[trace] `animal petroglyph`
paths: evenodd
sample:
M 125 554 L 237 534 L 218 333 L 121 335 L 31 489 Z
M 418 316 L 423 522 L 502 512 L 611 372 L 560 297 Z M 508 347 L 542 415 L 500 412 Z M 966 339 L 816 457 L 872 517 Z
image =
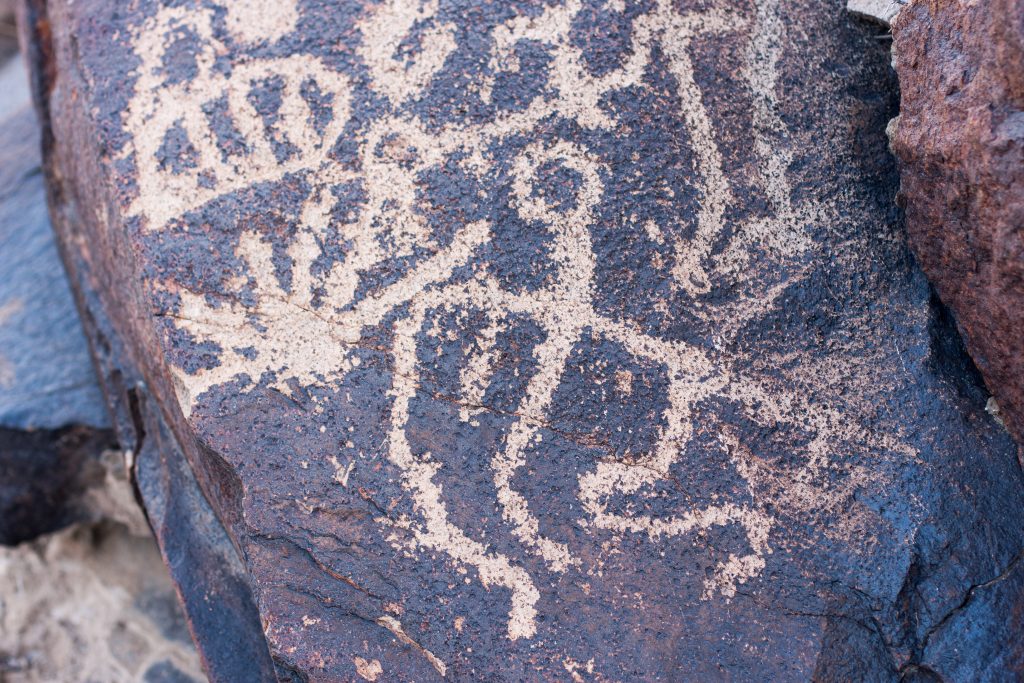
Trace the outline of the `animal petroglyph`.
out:
M 295 173 L 310 180 L 298 230 L 286 248 L 291 281 L 280 280 L 271 238 L 254 229 L 243 230 L 235 254 L 248 268 L 228 289 L 251 288 L 252 297 L 211 302 L 205 293 L 177 287 L 176 325 L 198 341 L 220 347 L 216 368 L 173 371 L 180 407 L 187 418 L 204 392 L 245 377 L 248 391 L 262 381 L 287 394 L 291 384 L 331 386 L 353 370 L 363 329 L 391 322 L 393 367 L 387 454 L 413 504 L 415 516 L 380 522 L 403 531 L 390 536 L 394 544 L 440 552 L 477 572 L 480 582 L 510 591 L 509 638 L 531 638 L 537 634 L 538 577 L 522 558 L 496 551 L 453 522 L 437 475 L 442 465 L 429 454 L 418 454 L 409 441 L 410 406 L 422 385 L 418 356 L 428 321 L 447 312 L 474 311 L 487 319 L 461 372 L 460 420 L 471 425 L 493 380 L 496 338 L 516 319 L 530 319 L 543 333 L 532 353 L 536 368 L 499 448 L 489 455 L 497 506 L 510 535 L 549 572 L 592 571 L 569 543 L 546 536 L 527 496 L 516 487 L 577 345 L 587 336 L 621 346 L 631 358 L 663 368 L 669 382 L 660 431 L 650 452 L 601 461 L 577 476 L 580 527 L 611 533 L 647 536 L 651 542 L 730 526 L 742 530 L 748 550 L 728 555 L 705 582 L 704 598 L 734 595 L 739 585 L 761 574 L 770 553 L 773 518 L 759 503 L 758 487 L 770 479 L 724 431 L 719 441 L 750 488 L 748 498 L 693 507 L 667 515 L 642 514 L 626 502 L 653 499 L 693 441 L 695 426 L 712 398 L 735 402 L 751 420 L 785 423 L 798 414 L 813 433 L 798 480 L 806 485 L 828 466 L 832 446 L 848 440 L 876 443 L 841 416 L 776 383 L 742 372 L 731 355 L 658 335 L 628 319 L 615 317 L 594 305 L 596 261 L 591 235 L 607 192 L 608 163 L 581 142 L 535 135 L 543 122 L 568 121 L 586 131 L 614 130 L 617 122 L 602 103 L 613 93 L 640 86 L 658 52 L 675 81 L 694 156 L 701 196 L 695 233 L 685 239 L 654 223 L 643 228 L 658 241 L 674 241 L 673 286 L 696 298 L 713 291 L 713 274 L 743 281 L 754 243 L 771 258 L 794 260 L 813 246 L 799 226 L 820 211 L 811 201 L 793 207 L 785 174 L 790 161 L 775 97 L 781 26 L 775 1 L 761 0 L 753 20 L 729 9 L 678 11 L 670 0 L 661 0 L 632 23 L 629 49 L 618 68 L 594 76 L 570 36 L 581 0 L 548 6 L 537 16 L 518 16 L 493 28 L 487 74 L 475 85 L 485 103 L 496 96 L 496 75 L 518 68 L 517 45 L 541 44 L 549 58 L 546 90 L 523 106 L 480 122 L 439 123 L 421 119 L 412 106 L 459 47 L 452 26 L 438 19 L 437 1 L 389 0 L 371 9 L 358 26 L 363 36 L 359 57 L 383 111 L 353 124 L 355 76 L 340 73 L 313 55 L 250 59 L 225 69 L 216 62 L 225 51 L 210 10 L 164 9 L 138 29 L 133 46 L 142 63 L 126 119 L 135 141 L 124 152 L 138 167 L 139 193 L 130 211 L 153 233 L 218 197 Z M 551 274 L 540 287 L 513 289 L 483 268 L 472 268 L 501 226 L 488 219 L 467 221 L 446 242 L 438 239 L 417 207 L 420 174 L 449 162 L 477 180 L 495 172 L 495 146 L 526 138 L 510 162 L 511 208 L 520 219 L 549 233 Z M 693 40 L 729 33 L 749 41 L 744 77 L 751 93 L 758 169 L 772 213 L 726 231 L 726 210 L 735 200 L 689 52 Z M 294 3 L 275 4 L 274 16 L 249 21 L 265 2 L 232 4 L 228 26 L 242 42 L 274 41 L 296 23 Z M 198 36 L 197 76 L 178 84 L 164 84 L 161 68 L 171 35 L 185 31 Z M 772 306 L 783 285 L 771 285 L 719 308 L 697 311 L 731 329 Z M 538 192 L 540 172 L 557 166 L 579 179 L 564 202 Z M 357 182 L 363 193 L 358 212 L 346 221 L 334 217 L 333 185 Z M 391 283 L 362 295 L 366 272 L 403 257 L 414 265 Z M 280 106 L 271 121 L 252 104 L 252 90 L 270 79 L 280 84 Z M 242 143 L 226 151 L 212 117 L 221 106 Z M 345 258 L 326 269 L 316 267 L 326 240 L 344 240 Z M 170 163 L 162 152 L 169 134 L 181 136 L 189 153 L 183 163 Z M 343 134 L 359 143 L 355 162 L 343 163 L 331 152 Z M 325 124 L 308 96 L 313 88 L 329 103 Z M 414 30 L 422 49 L 411 57 L 399 49 Z M 332 458 L 339 483 L 346 485 L 353 466 Z M 633 387 L 632 375 L 617 374 L 620 385 Z

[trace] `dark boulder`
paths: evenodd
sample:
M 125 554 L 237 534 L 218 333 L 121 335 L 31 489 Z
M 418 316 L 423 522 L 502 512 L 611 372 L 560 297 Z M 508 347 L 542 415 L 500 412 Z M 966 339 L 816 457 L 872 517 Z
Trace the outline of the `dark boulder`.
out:
M 276 672 L 279 680 L 897 680 L 901 675 L 1007 679 L 1024 657 L 1012 625 L 1022 605 L 1018 566 L 1024 482 L 1011 438 L 984 410 L 987 394 L 903 241 L 893 165 L 882 130 L 896 111 L 886 47 L 835 2 L 318 2 L 146 2 L 34 0 L 29 27 L 52 205 L 122 433 L 144 441 L 166 472 L 188 464 L 240 556 Z M 179 570 L 205 577 L 203 559 L 181 554 Z M 187 522 L 199 507 L 178 509 L 169 528 Z M 149 495 L 147 510 L 180 497 Z
M 15 59 L 0 72 L 7 96 L 21 107 L 10 107 L 0 126 L 0 544 L 13 545 L 77 522 L 95 518 L 100 512 L 91 505 L 93 491 L 105 481 L 104 453 L 117 448 L 67 280 L 59 258 L 48 218 L 39 149 L 39 129 L 24 86 L 24 65 Z
M 40 129 L 29 99 L 24 63 L 14 58 L 0 72 L 0 110 L 8 116 L 0 125 L 0 545 L 34 543 L 10 550 L 4 558 L 8 633 L 2 646 L 62 648 L 41 661 L 34 655 L 22 662 L 27 671 L 46 680 L 91 675 L 95 672 L 64 670 L 90 658 L 95 639 L 117 654 L 116 632 L 107 641 L 102 618 L 92 623 L 52 615 L 74 608 L 89 584 L 72 586 L 59 596 L 21 587 L 11 574 L 28 573 L 38 580 L 52 579 L 59 594 L 69 577 L 96 572 L 101 578 L 118 562 L 141 564 L 118 567 L 108 592 L 113 603 L 148 600 L 145 586 L 160 585 L 172 603 L 131 610 L 120 623 L 120 630 L 152 629 L 146 620 L 174 630 L 167 641 L 189 637 L 189 629 L 201 636 L 205 650 L 230 651 L 235 659 L 249 658 L 241 670 L 248 671 L 261 660 L 247 646 L 246 633 L 266 652 L 249 589 L 237 576 L 241 564 L 186 468 L 164 467 L 159 455 L 174 453 L 170 448 L 157 449 L 158 435 L 146 440 L 122 425 L 120 449 L 82 327 L 84 322 L 100 363 L 112 350 L 96 332 L 97 322 L 86 307 L 83 321 L 79 316 L 49 221 L 40 152 Z M 134 551 L 111 559 L 96 542 L 65 547 L 72 537 L 91 535 L 123 537 Z M 152 524 L 177 585 L 144 564 L 161 555 L 151 540 Z M 131 379 L 119 372 L 114 383 L 104 375 L 108 396 L 136 396 Z M 161 662 L 139 678 L 166 680 L 179 671 L 171 662 Z M 127 409 L 128 422 L 145 432 L 139 407 Z M 108 675 L 119 680 L 125 675 L 120 662 L 107 666 Z M 191 623 L 188 627 L 175 603 L 178 589 Z M 199 666 L 190 648 L 172 647 L 190 653 L 192 670 Z M 45 617 L 18 618 L 34 609 Z M 60 647 L 62 636 L 74 641 L 71 648 Z M 247 680 L 246 676 L 220 676 L 218 680 Z M 222 674 L 219 659 L 207 669 Z M 46 562 L 26 560 L 23 555 L 46 557 Z M 0 680 L 7 670 L 0 652 Z M 132 582 L 135 575 L 144 575 L 142 587 Z M 148 502 L 144 518 L 138 498 Z

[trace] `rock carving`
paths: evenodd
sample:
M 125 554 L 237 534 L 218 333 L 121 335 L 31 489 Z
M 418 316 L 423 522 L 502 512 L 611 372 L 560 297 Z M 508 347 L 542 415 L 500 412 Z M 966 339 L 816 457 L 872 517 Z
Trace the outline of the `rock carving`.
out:
M 467 172 L 483 177 L 493 168 L 487 150 L 497 141 L 530 131 L 555 114 L 590 129 L 614 127 L 599 103 L 606 94 L 639 83 L 656 46 L 667 53 L 696 153 L 704 197 L 694 238 L 678 241 L 674 285 L 697 295 L 709 292 L 709 269 L 740 274 L 753 240 L 785 259 L 811 248 L 797 218 L 821 211 L 813 202 L 794 208 L 785 177 L 789 154 L 761 134 L 755 144 L 763 182 L 773 204 L 773 215 L 746 226 L 719 257 L 710 248 L 720 239 L 727 205 L 733 201 L 712 125 L 687 52 L 689 37 L 746 29 L 743 18 L 727 10 L 680 12 L 664 0 L 634 24 L 631 55 L 623 66 L 598 78 L 588 74 L 567 35 L 581 3 L 569 0 L 534 18 L 520 17 L 496 28 L 491 58 L 496 71 L 509 67 L 517 41 L 540 40 L 551 50 L 555 96 L 481 126 L 451 125 L 434 130 L 399 106 L 423 90 L 454 48 L 450 26 L 432 25 L 422 53 L 404 64 L 394 51 L 413 24 L 431 21 L 437 2 L 386 2 L 362 22 L 362 56 L 372 77 L 372 87 L 391 102 L 393 113 L 372 123 L 360 148 L 361 176 L 330 157 L 331 147 L 349 120 L 351 92 L 348 79 L 309 56 L 250 61 L 224 76 L 215 66 L 220 47 L 211 30 L 212 12 L 165 8 L 139 30 L 134 46 L 142 61 L 128 117 L 139 174 L 140 193 L 132 209 L 151 232 L 216 197 L 291 173 L 312 174 L 318 182 L 303 207 L 301 229 L 289 248 L 291 283 L 284 287 L 276 273 L 271 245 L 257 232 L 244 233 L 237 251 L 253 281 L 254 302 L 234 301 L 213 307 L 203 295 L 182 290 L 178 325 L 199 340 L 216 343 L 222 351 L 216 368 L 175 374 L 182 411 L 189 416 L 193 402 L 208 389 L 243 375 L 254 380 L 271 372 L 275 388 L 288 393 L 290 380 L 326 386 L 352 369 L 361 330 L 404 308 L 394 325 L 395 338 L 389 458 L 404 474 L 403 484 L 415 502 L 417 517 L 399 521 L 420 547 L 446 552 L 453 561 L 475 568 L 482 583 L 511 591 L 508 634 L 513 639 L 535 636 L 537 582 L 515 560 L 473 540 L 449 521 L 444 493 L 434 480 L 439 464 L 411 449 L 405 434 L 409 402 L 418 390 L 417 339 L 437 311 L 478 311 L 490 322 L 465 370 L 463 420 L 489 384 L 488 344 L 513 315 L 527 316 L 542 328 L 546 340 L 533 351 L 538 364 L 501 451 L 489 454 L 502 517 L 527 551 L 538 554 L 551 572 L 589 571 L 565 544 L 543 536 L 526 498 L 512 485 L 583 331 L 623 346 L 634 358 L 666 368 L 670 380 L 664 428 L 653 450 L 623 461 L 603 462 L 579 476 L 580 525 L 649 536 L 652 542 L 718 526 L 739 525 L 747 537 L 749 553 L 730 556 L 707 581 L 705 598 L 734 595 L 736 586 L 763 570 L 773 518 L 759 507 L 757 469 L 744 460 L 740 444 L 722 442 L 752 489 L 749 502 L 728 502 L 660 517 L 612 512 L 607 501 L 614 496 L 648 496 L 686 450 L 701 401 L 719 395 L 741 403 L 756 419 L 783 420 L 794 410 L 807 416 L 815 431 L 800 479 L 808 482 L 829 465 L 832 445 L 844 439 L 878 440 L 795 394 L 734 371 L 727 355 L 716 358 L 689 344 L 664 339 L 596 311 L 592 304 L 595 265 L 588 232 L 604 190 L 602 161 L 568 140 L 527 145 L 515 159 L 512 172 L 515 209 L 523 220 L 541 224 L 552 234 L 555 274 L 544 288 L 517 294 L 479 270 L 471 277 L 452 278 L 456 270 L 472 266 L 493 227 L 484 220 L 464 225 L 446 246 L 435 245 L 415 205 L 418 174 L 456 157 Z M 759 5 L 747 79 L 754 98 L 756 127 L 781 134 L 775 99 L 780 24 L 775 1 Z M 361 180 L 368 196 L 356 219 L 341 228 L 352 250 L 326 273 L 314 273 L 334 205 L 330 184 Z M 171 87 L 159 85 L 167 34 L 192 30 L 203 41 L 196 78 Z M 435 251 L 403 278 L 361 301 L 354 300 L 361 273 L 418 245 Z M 568 211 L 536 194 L 535 177 L 542 165 L 559 164 L 583 178 Z M 268 126 L 249 100 L 252 87 L 270 77 L 283 82 L 279 120 Z M 243 141 L 235 155 L 223 154 L 207 114 L 221 97 Z M 165 138 L 181 128 L 194 151 L 194 163 L 184 170 L 162 164 L 158 152 Z M 733 324 L 773 305 L 777 287 L 721 313 Z M 320 131 L 302 89 L 311 84 L 330 101 L 329 121 Z M 237 26 L 259 24 L 259 2 L 231 7 Z M 289 150 L 282 159 L 274 150 L 283 142 Z M 398 252 L 381 249 L 384 239 Z M 294 14 L 282 3 L 281 16 Z

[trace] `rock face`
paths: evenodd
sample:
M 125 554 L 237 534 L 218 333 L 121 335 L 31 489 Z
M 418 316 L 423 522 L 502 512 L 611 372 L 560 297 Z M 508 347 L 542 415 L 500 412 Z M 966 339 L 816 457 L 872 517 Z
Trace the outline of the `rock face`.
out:
M 122 432 L 142 440 L 149 461 L 171 472 L 186 460 L 240 555 L 275 671 L 250 671 L 248 680 L 424 681 L 433 680 L 898 680 L 900 676 L 1005 679 L 1024 664 L 1013 620 L 1022 608 L 1024 482 L 1010 437 L 982 410 L 987 395 L 901 238 L 895 176 L 882 130 L 894 111 L 885 49 L 832 2 L 729 2 L 142 2 L 32 2 L 28 26 L 53 207 Z M 166 507 L 180 497 L 145 493 L 147 509 L 162 510 L 169 528 L 200 515 Z M 185 554 L 178 562 L 202 580 L 208 566 Z
M 174 588 L 132 489 L 124 455 L 117 446 L 47 215 L 36 117 L 30 104 L 24 63 L 14 58 L 0 70 L 0 248 L 0 547 L 0 562 L 0 680 L 10 683 L 93 680 L 140 683 L 200 681 L 203 675 Z
M 56 248 L 48 217 L 39 150 L 39 131 L 26 91 L 23 108 L 0 122 L 0 152 L 3 156 L 0 171 L 0 299 L 0 427 L 26 429 L 56 429 L 73 423 L 105 428 L 110 424 L 69 287 Z
M 100 680 L 115 683 L 187 683 L 203 677 L 176 594 L 133 492 L 124 455 L 118 448 L 48 218 L 37 122 L 30 103 L 24 62 L 12 58 L 0 71 L 0 263 L 0 547 L 0 562 L 0 679 L 6 683 Z
M 893 150 L 900 160 L 902 201 L 914 253 L 944 302 L 951 307 L 969 350 L 997 401 L 1008 428 L 1024 444 L 1024 185 L 1024 1 L 1004 0 L 979 4 L 959 1 L 947 2 L 912 2 L 893 25 L 893 62 L 900 79 L 901 115 L 891 129 Z
M 101 461 L 105 452 L 116 445 L 68 283 L 59 260 L 47 214 L 39 148 L 39 131 L 24 82 L 24 65 L 14 59 L 0 74 L 6 97 L 22 106 L 4 106 L 8 113 L 0 123 L 0 545 L 15 544 L 101 514 L 94 504 L 107 472 Z

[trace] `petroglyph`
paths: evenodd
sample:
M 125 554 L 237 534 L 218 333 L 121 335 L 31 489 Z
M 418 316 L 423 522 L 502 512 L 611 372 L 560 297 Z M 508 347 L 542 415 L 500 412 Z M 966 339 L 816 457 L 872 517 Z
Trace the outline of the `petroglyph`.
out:
M 398 620 L 390 616 L 382 616 L 377 621 L 378 624 L 386 628 L 390 631 L 403 643 L 411 646 L 421 651 L 426 658 L 442 677 L 446 675 L 446 665 L 437 657 L 432 653 L 424 648 L 407 634 Z
M 349 90 L 347 78 L 310 55 L 295 55 L 234 65 L 229 77 L 216 67 L 217 56 L 228 49 L 212 33 L 213 12 L 177 8 L 162 8 L 139 32 L 133 46 L 141 61 L 134 95 L 126 115 L 126 126 L 135 135 L 124 156 L 134 155 L 138 171 L 139 191 L 132 212 L 146 217 L 147 229 L 158 230 L 170 220 L 230 192 L 299 171 L 338 172 L 328 159 L 329 146 L 337 139 L 348 118 Z M 178 83 L 167 83 L 163 65 L 170 38 L 178 32 L 193 32 L 201 49 L 195 54 L 197 77 Z M 249 97 L 255 84 L 274 79 L 283 84 L 278 120 L 267 126 Z M 222 101 L 244 145 L 226 152 L 219 144 L 212 122 L 215 110 Z M 306 83 L 314 83 L 331 101 L 330 122 L 321 134 L 312 124 L 315 114 L 301 91 Z M 192 147 L 194 158 L 179 166 L 167 164 L 161 149 L 168 134 L 180 130 L 184 135 L 183 145 Z M 260 26 L 266 18 L 261 11 L 265 2 L 253 2 L 234 4 L 229 14 L 234 25 Z M 275 154 L 274 141 L 287 142 L 292 148 L 283 160 Z M 271 16 L 288 14 L 283 7 L 293 3 L 284 2 Z
M 374 9 L 371 15 L 361 27 L 364 35 L 361 52 L 362 57 L 373 75 L 373 87 L 387 96 L 393 105 L 399 105 L 407 99 L 414 98 L 427 86 L 433 74 L 441 68 L 447 56 L 456 49 L 453 26 L 434 24 L 420 39 L 422 51 L 411 63 L 399 61 L 396 56 L 400 43 L 417 23 L 429 21 L 437 13 L 437 0 L 431 0 L 421 3 L 404 0 L 389 0 Z
M 295 30 L 298 17 L 296 3 L 278 0 L 234 0 L 225 6 L 227 11 L 226 22 L 229 31 L 239 41 L 250 43 L 275 40 Z
M 747 496 L 660 515 L 637 513 L 671 478 L 671 470 L 692 447 L 695 427 L 713 399 L 734 402 L 749 419 L 767 424 L 800 421 L 813 430 L 800 471 L 785 473 L 810 490 L 839 442 L 900 445 L 862 432 L 835 410 L 814 404 L 777 382 L 739 372 L 734 356 L 663 336 L 595 307 L 595 254 L 591 236 L 607 191 L 608 163 L 579 142 L 539 137 L 542 122 L 567 121 L 585 131 L 615 131 L 616 121 L 604 103 L 611 94 L 640 86 L 658 51 L 675 81 L 695 160 L 701 200 L 692 237 L 650 221 L 641 228 L 657 243 L 671 242 L 676 252 L 671 284 L 696 299 L 713 291 L 716 278 L 742 284 L 754 249 L 788 263 L 814 247 L 800 227 L 823 210 L 809 201 L 794 207 L 785 173 L 791 161 L 776 95 L 782 29 L 775 0 L 759 1 L 753 24 L 732 10 L 678 11 L 666 0 L 634 19 L 622 64 L 596 77 L 570 36 L 580 0 L 548 6 L 537 16 L 518 16 L 492 29 L 488 72 L 475 85 L 484 103 L 494 99 L 497 75 L 518 70 L 517 45 L 541 44 L 549 58 L 547 87 L 524 106 L 476 123 L 423 121 L 412 106 L 459 48 L 453 27 L 439 19 L 437 1 L 389 0 L 371 9 L 358 25 L 369 87 L 388 104 L 345 136 L 358 147 L 354 160 L 344 164 L 331 152 L 352 119 L 353 81 L 313 55 L 249 59 L 225 69 L 216 64 L 225 47 L 215 34 L 213 10 L 164 9 L 139 29 L 133 44 L 142 62 L 126 121 L 135 138 L 123 154 L 138 166 L 139 192 L 131 211 L 153 233 L 218 197 L 293 174 L 310 184 L 296 233 L 287 246 L 290 280 L 284 283 L 275 264 L 273 238 L 253 229 L 242 232 L 234 255 L 246 264 L 245 276 L 227 284 L 235 292 L 250 286 L 252 296 L 213 300 L 206 294 L 178 286 L 177 328 L 221 349 L 216 368 L 173 371 L 180 407 L 186 418 L 207 390 L 237 380 L 246 392 L 263 383 L 288 395 L 292 381 L 306 387 L 336 385 L 356 367 L 364 329 L 388 322 L 393 336 L 387 459 L 399 470 L 416 515 L 381 520 L 394 544 L 444 553 L 458 565 L 474 568 L 481 583 L 510 591 L 508 638 L 531 638 L 537 634 L 538 573 L 594 572 L 569 543 L 546 536 L 527 496 L 514 486 L 540 436 L 573 350 L 588 336 L 621 346 L 630 357 L 664 370 L 668 385 L 662 424 L 650 452 L 597 461 L 593 468 L 576 473 L 581 528 L 616 534 L 645 536 L 652 542 L 728 526 L 742 530 L 748 549 L 728 556 L 704 583 L 704 598 L 735 595 L 738 585 L 760 575 L 770 553 L 773 518 L 762 506 L 763 496 L 777 496 L 780 474 L 752 461 L 725 425 L 719 440 L 748 486 Z M 460 371 L 459 420 L 472 425 L 494 380 L 496 339 L 519 318 L 535 322 L 543 338 L 531 352 L 536 365 L 499 447 L 488 455 L 500 517 L 525 556 L 497 552 L 454 523 L 438 475 L 443 463 L 409 444 L 410 407 L 422 385 L 418 353 L 434 316 L 472 310 L 486 318 Z M 498 227 L 489 219 L 468 221 L 441 241 L 417 207 L 421 174 L 449 162 L 475 180 L 486 178 L 500 166 L 493 149 L 521 138 L 529 140 L 510 160 L 511 209 L 523 221 L 548 233 L 551 273 L 540 286 L 513 289 L 479 264 Z M 726 209 L 736 201 L 690 56 L 691 41 L 727 33 L 749 37 L 744 73 L 752 98 L 756 158 L 772 215 L 726 229 Z M 274 3 L 274 11 L 257 19 L 265 2 L 230 4 L 228 30 L 244 43 L 281 39 L 297 21 L 294 2 Z M 773 305 L 783 285 L 774 283 L 720 307 L 695 306 L 695 312 L 731 331 Z M 171 35 L 184 30 L 198 35 L 197 76 L 182 83 L 166 85 L 161 69 Z M 579 179 L 566 200 L 543 195 L 538 174 L 555 166 Z M 277 117 L 269 123 L 251 102 L 252 90 L 270 79 L 281 84 Z M 414 265 L 391 283 L 362 294 L 369 271 L 402 258 Z M 336 219 L 334 185 L 355 183 L 364 195 L 354 216 Z M 226 151 L 211 118 L 222 105 L 242 143 Z M 171 163 L 162 151 L 170 134 L 182 134 L 192 152 L 182 163 Z M 326 268 L 317 267 L 328 240 L 344 240 L 346 256 Z M 330 104 L 324 125 L 305 94 L 312 83 Z M 354 465 L 331 455 L 335 481 L 346 487 Z M 617 386 L 630 395 L 637 380 L 625 370 L 616 373 Z M 395 619 L 379 622 L 401 639 L 409 639 Z M 527 570 L 526 553 L 539 557 L 541 570 Z M 445 665 L 429 654 L 430 662 L 443 674 Z M 410 39 L 419 50 L 402 52 Z

